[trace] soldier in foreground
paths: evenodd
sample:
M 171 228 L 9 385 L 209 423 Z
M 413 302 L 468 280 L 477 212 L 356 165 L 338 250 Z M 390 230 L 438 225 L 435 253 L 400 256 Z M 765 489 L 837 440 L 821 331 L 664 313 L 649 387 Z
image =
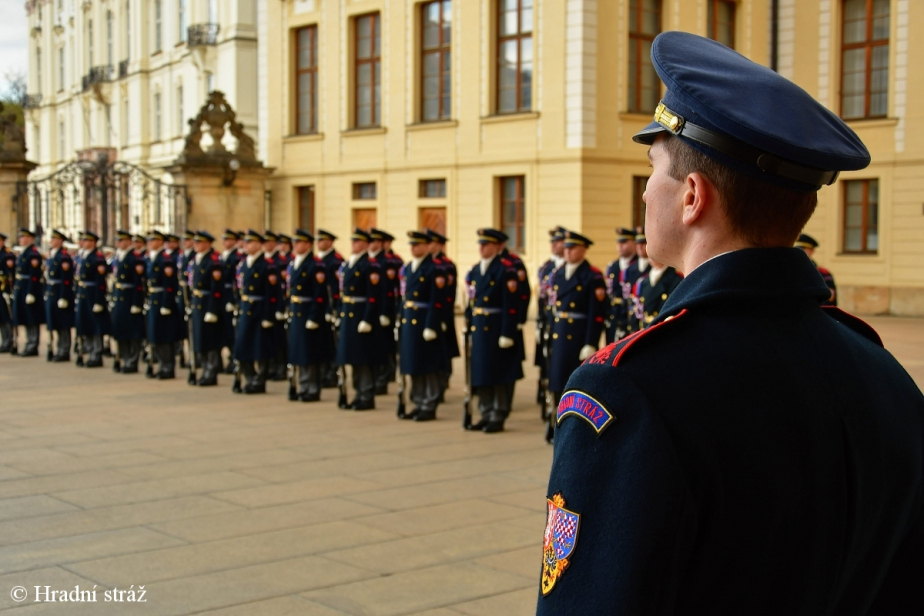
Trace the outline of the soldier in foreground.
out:
M 288 265 L 287 276 L 289 293 L 288 362 L 297 373 L 292 377 L 297 380 L 297 388 L 293 391 L 294 397 L 289 399 L 305 402 L 320 401 L 320 387 L 321 383 L 320 366 L 334 359 L 334 348 L 333 333 L 328 325 L 330 305 L 329 300 L 330 294 L 328 274 L 323 262 L 312 252 L 315 237 L 307 230 L 299 229 L 293 235 L 293 261 Z
M 45 264 L 45 297 L 46 327 L 55 340 L 52 348 L 53 340 L 49 341 L 48 362 L 66 362 L 70 361 L 71 330 L 74 326 L 74 279 L 75 271 L 72 258 L 63 244 L 71 241 L 61 232 L 55 228 L 51 233 L 49 254 Z
M 339 339 L 336 360 L 337 364 L 351 367 L 355 398 L 349 408 L 359 411 L 375 409 L 374 367 L 383 363 L 385 359 L 385 349 L 376 345 L 375 328 L 380 327 L 379 318 L 386 293 L 381 267 L 377 260 L 369 256 L 368 249 L 371 237 L 366 231 L 356 228 L 352 235 L 352 254 L 342 265 L 340 270 L 341 300 Z
M 191 332 L 190 345 L 190 376 L 188 380 L 189 385 L 208 386 L 218 385 L 217 376 L 221 367 L 222 321 L 225 317 L 224 288 L 224 267 L 217 252 L 212 247 L 215 238 L 206 231 L 198 231 L 194 233 L 193 244 L 194 254 L 189 264 L 188 286 L 191 304 L 190 325 Z M 202 368 L 201 378 L 197 378 L 196 372 Z
M 111 337 L 117 342 L 118 360 L 115 364 L 123 374 L 134 374 L 138 372 L 138 364 L 141 356 L 145 325 L 143 311 L 145 296 L 145 273 L 146 267 L 142 257 L 132 248 L 133 236 L 126 231 L 119 230 L 116 234 L 116 252 L 111 265 L 114 279 L 112 284 Z
M 439 264 L 445 272 L 446 280 L 446 285 L 443 291 L 443 313 L 441 327 L 444 334 L 444 348 L 446 355 L 445 370 L 439 374 L 440 387 L 440 399 L 442 403 L 452 372 L 452 359 L 461 356 L 455 322 L 455 304 L 458 286 L 458 274 L 456 265 L 445 252 L 445 246 L 448 241 L 448 237 L 429 229 L 426 231 L 430 244 L 430 254 L 434 257 L 434 262 Z
M 15 280 L 12 298 L 12 309 L 13 327 L 24 327 L 26 335 L 26 343 L 22 351 L 17 354 L 21 357 L 30 357 L 38 355 L 40 328 L 45 319 L 43 302 L 44 292 L 43 257 L 34 245 L 35 235 L 30 229 L 22 228 L 19 235 L 19 243 L 22 249 L 15 266 Z M 11 349 L 16 354 L 17 348 Z
M 801 233 L 795 243 L 795 247 L 803 250 L 815 266 L 827 286 L 830 290 L 830 297 L 823 305 L 837 306 L 837 302 L 836 285 L 834 281 L 833 274 L 825 268 L 819 266 L 814 260 L 814 253 L 819 244 L 811 235 Z
M 237 276 L 240 293 L 240 305 L 235 339 L 234 356 L 246 381 L 242 392 L 246 394 L 266 393 L 266 383 L 270 364 L 277 355 L 275 330 L 277 313 L 285 307 L 278 304 L 280 277 L 273 259 L 267 259 L 263 249 L 265 238 L 252 229 L 243 236 L 246 256 L 239 264 Z
M 89 368 L 102 367 L 103 337 L 111 334 L 111 322 L 107 298 L 109 268 L 104 255 L 97 247 L 99 236 L 91 231 L 84 231 L 81 238 L 84 242 L 86 253 L 75 276 L 77 287 L 75 328 L 77 336 L 82 340 L 81 353 L 87 353 L 88 359 L 84 365 Z
M 839 171 L 863 169 L 871 161 L 866 147 L 842 120 L 788 80 L 714 41 L 683 32 L 666 32 L 655 38 L 650 56 L 667 90 L 652 123 L 633 138 L 648 147 L 653 170 L 644 195 L 649 256 L 687 275 L 646 330 L 597 352 L 571 375 L 559 406 L 543 548 L 538 614 L 898 614 L 918 610 L 924 600 L 924 396 L 867 324 L 835 308 L 820 306 L 831 294 L 809 259 L 792 244 L 816 208 L 818 189 L 835 181 Z
M 445 333 L 442 326 L 445 318 L 445 306 L 447 278 L 445 269 L 434 261 L 429 249 L 430 238 L 426 232 L 410 231 L 408 235 L 412 259 L 401 268 L 402 312 L 400 327 L 400 369 L 402 374 L 411 376 L 411 399 L 414 404 L 414 410 L 401 418 L 422 422 L 436 419 L 436 410 L 441 393 L 439 374 L 446 372 L 447 356 L 444 343 Z
M 9 353 L 12 347 L 12 317 L 10 304 L 14 287 L 16 255 L 5 246 L 8 236 L 0 232 L 0 353 Z
M 175 348 L 178 338 L 175 312 L 179 309 L 178 294 L 179 288 L 177 266 L 164 249 L 166 236 L 158 231 L 153 231 L 148 234 L 148 249 L 146 278 L 148 304 L 146 316 L 146 334 L 150 346 L 151 360 L 158 363 L 159 369 L 156 374 L 150 373 L 148 377 L 163 380 L 175 378 Z
M 481 420 L 471 425 L 468 429 L 494 433 L 503 431 L 505 422 L 510 412 L 510 393 L 516 380 L 524 377 L 519 349 L 515 346 L 515 338 L 518 332 L 520 297 L 516 264 L 500 255 L 508 235 L 496 229 L 479 229 L 478 238 L 481 261 L 470 270 L 465 279 L 469 299 L 466 314 L 466 323 L 472 338 L 471 385 L 478 397 Z

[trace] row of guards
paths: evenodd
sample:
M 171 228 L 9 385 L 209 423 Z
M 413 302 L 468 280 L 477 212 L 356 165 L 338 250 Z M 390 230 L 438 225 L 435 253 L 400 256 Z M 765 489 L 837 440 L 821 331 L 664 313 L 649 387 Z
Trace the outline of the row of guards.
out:
M 348 258 L 342 257 L 333 246 L 338 237 L 322 229 L 315 235 L 300 228 L 291 236 L 269 232 L 225 230 L 218 251 L 208 231 L 187 232 L 181 236 L 153 231 L 143 237 L 119 230 L 114 251 L 102 251 L 95 232 L 80 233 L 77 252 L 68 252 L 69 237 L 53 230 L 48 255 L 40 254 L 30 229 L 20 229 L 18 257 L 5 246 L 6 235 L 0 234 L 0 351 L 37 357 L 40 325 L 50 332 L 47 360 L 69 363 L 73 349 L 78 367 L 102 367 L 104 354 L 114 356 L 113 371 L 134 374 L 144 362 L 148 377 L 167 381 L 176 377 L 175 363 L 188 370 L 189 385 L 215 386 L 220 373 L 234 374 L 233 391 L 248 394 L 266 393 L 266 381 L 289 381 L 289 400 L 308 402 L 319 400 L 323 388 L 339 388 L 339 407 L 358 411 L 375 409 L 375 396 L 388 394 L 389 383 L 399 381 L 397 415 L 405 420 L 432 421 L 448 387 L 454 357 L 465 357 L 464 428 L 491 433 L 503 431 L 526 356 L 523 331 L 533 290 L 523 260 L 506 248 L 507 235 L 490 227 L 476 231 L 481 260 L 463 278 L 466 291 L 464 350 L 459 347 L 454 317 L 458 282 L 457 268 L 445 253 L 446 237 L 432 230 L 407 232 L 411 258 L 406 262 L 390 248 L 395 237 L 380 229 L 354 229 Z M 551 257 L 538 269 L 538 308 L 535 364 L 541 370 L 537 398 L 549 443 L 554 439 L 554 412 L 570 374 L 599 347 L 602 335 L 608 344 L 647 326 L 682 278 L 681 274 L 648 258 L 643 230 L 617 229 L 618 256 L 603 273 L 585 258 L 592 240 L 560 226 L 550 231 Z M 479 421 L 472 421 L 472 397 L 478 396 Z M 353 400 L 348 401 L 347 368 L 352 372 Z M 20 325 L 26 332 L 23 346 L 16 341 Z

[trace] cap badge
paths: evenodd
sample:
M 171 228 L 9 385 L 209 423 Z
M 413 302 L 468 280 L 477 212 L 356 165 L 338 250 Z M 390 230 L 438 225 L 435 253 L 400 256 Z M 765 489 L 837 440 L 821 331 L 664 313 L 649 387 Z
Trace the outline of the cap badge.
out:
M 675 134 L 679 133 L 683 127 L 684 119 L 671 111 L 661 102 L 656 109 L 654 116 L 654 120 Z

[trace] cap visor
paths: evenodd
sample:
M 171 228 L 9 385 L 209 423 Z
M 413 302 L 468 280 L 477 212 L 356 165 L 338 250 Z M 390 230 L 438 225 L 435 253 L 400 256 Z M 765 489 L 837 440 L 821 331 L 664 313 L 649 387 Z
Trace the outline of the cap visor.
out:
M 647 126 L 632 137 L 632 140 L 636 143 L 647 145 L 652 145 L 659 134 L 666 131 L 667 129 L 657 122 L 653 121 Z

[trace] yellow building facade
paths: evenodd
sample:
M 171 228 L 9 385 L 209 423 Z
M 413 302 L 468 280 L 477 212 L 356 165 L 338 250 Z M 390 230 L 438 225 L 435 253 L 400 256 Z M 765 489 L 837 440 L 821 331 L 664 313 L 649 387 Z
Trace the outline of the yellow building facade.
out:
M 448 253 L 464 271 L 477 261 L 476 230 L 487 225 L 504 229 L 532 272 L 548 257 L 548 229 L 560 224 L 586 234 L 596 242 L 588 258 L 600 268 L 616 257 L 614 227 L 643 224 L 643 187 L 650 172 L 644 148 L 633 143 L 630 137 L 648 122 L 662 91 L 648 60 L 649 42 L 658 31 L 681 29 L 717 38 L 761 64 L 776 67 L 834 110 L 841 110 L 844 48 L 844 14 L 862 3 L 875 36 L 887 32 L 886 52 L 878 39 L 850 43 L 867 55 L 863 85 L 873 89 L 871 97 L 851 91 L 845 103 L 863 116 L 850 122 L 871 149 L 874 162 L 868 170 L 849 174 L 821 191 L 819 208 L 806 230 L 821 242 L 816 259 L 835 273 L 843 306 L 858 311 L 924 315 L 924 167 L 921 147 L 907 131 L 918 111 L 907 103 L 924 84 L 906 60 L 914 52 L 908 29 L 921 22 L 923 6 L 900 0 L 754 0 L 367 0 L 291 0 L 261 4 L 259 19 L 260 157 L 275 170 L 267 183 L 273 199 L 266 220 L 273 228 L 324 228 L 346 238 L 352 225 L 377 226 L 398 235 L 397 252 L 405 254 L 404 231 L 431 225 L 449 235 Z M 856 226 L 858 202 L 860 216 L 870 224 Z M 859 52 L 845 56 L 856 65 Z

